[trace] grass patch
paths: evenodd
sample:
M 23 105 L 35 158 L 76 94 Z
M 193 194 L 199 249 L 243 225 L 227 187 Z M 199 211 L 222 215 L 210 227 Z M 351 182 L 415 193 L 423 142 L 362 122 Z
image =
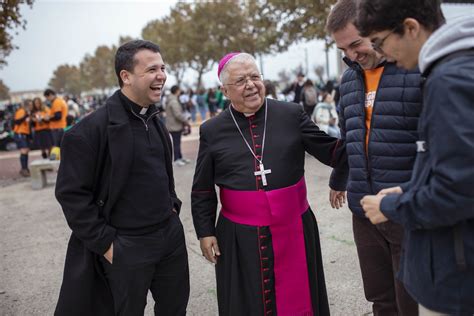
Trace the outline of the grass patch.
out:
M 356 246 L 355 245 L 354 241 L 349 240 L 341 239 L 333 235 L 332 235 L 328 238 L 339 242 L 340 242 L 346 245 L 352 246 Z

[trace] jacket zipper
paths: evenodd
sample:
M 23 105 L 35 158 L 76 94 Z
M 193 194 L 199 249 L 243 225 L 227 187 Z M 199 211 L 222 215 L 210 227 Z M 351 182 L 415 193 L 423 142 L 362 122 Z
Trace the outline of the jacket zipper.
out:
M 148 132 L 149 128 L 147 124 L 149 120 L 158 114 L 159 114 L 160 111 L 157 111 L 153 113 L 148 117 L 146 121 L 141 117 L 138 115 L 132 110 L 131 109 L 132 114 L 141 120 L 143 123 L 147 132 Z

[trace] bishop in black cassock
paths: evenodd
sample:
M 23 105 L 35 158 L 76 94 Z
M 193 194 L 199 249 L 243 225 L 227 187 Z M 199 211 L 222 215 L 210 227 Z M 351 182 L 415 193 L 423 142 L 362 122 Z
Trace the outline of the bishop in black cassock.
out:
M 218 67 L 224 93 L 233 103 L 218 116 L 201 125 L 199 151 L 192 191 L 192 214 L 197 235 L 201 242 L 201 248 L 206 258 L 216 264 L 219 315 L 329 315 L 329 309 L 322 263 L 318 227 L 313 213 L 307 201 L 304 174 L 305 152 L 309 153 L 326 165 L 339 166 L 346 164 L 343 143 L 319 130 L 299 105 L 264 98 L 264 85 L 253 56 L 241 53 L 234 53 L 225 56 Z M 219 188 L 220 200 L 222 207 L 216 223 L 218 201 L 215 186 Z

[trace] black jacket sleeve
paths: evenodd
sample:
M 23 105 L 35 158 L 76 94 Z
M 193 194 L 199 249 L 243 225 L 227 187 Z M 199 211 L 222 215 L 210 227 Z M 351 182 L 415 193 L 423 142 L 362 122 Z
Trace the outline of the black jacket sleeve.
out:
M 302 134 L 305 150 L 316 158 L 321 162 L 332 167 L 337 167 L 344 170 L 348 168 L 346 150 L 345 141 L 329 136 L 325 132 L 320 130 L 318 127 L 309 117 L 304 111 L 302 107 L 300 107 L 300 129 Z M 338 183 L 341 187 L 343 184 Z
M 14 120 L 14 124 L 17 125 L 19 125 L 23 123 L 26 119 L 26 118 L 30 117 L 29 116 L 27 112 L 23 117 L 16 120 Z
M 331 174 L 330 178 L 329 187 L 334 190 L 339 191 L 344 191 L 346 190 L 349 173 L 349 167 L 347 162 L 346 164 L 340 167 L 334 168 Z M 338 112 L 339 124 L 341 134 L 341 138 L 345 143 L 346 137 L 344 110 L 341 107 Z
M 62 112 L 60 111 L 57 112 L 56 113 L 55 111 L 54 116 L 50 117 L 49 121 L 57 121 L 61 120 L 62 116 Z
M 210 144 L 205 132 L 203 131 L 203 127 L 201 127 L 200 134 L 200 143 L 198 156 L 191 195 L 192 211 L 193 221 L 198 238 L 216 235 L 215 234 L 215 228 L 217 205 L 217 196 L 214 181 L 214 168 L 212 156 L 210 148 Z
M 81 136 L 71 131 L 65 134 L 61 148 L 61 161 L 58 173 L 56 187 L 56 197 L 62 207 L 65 216 L 68 224 L 72 230 L 74 235 L 82 241 L 88 249 L 102 256 L 108 249 L 115 238 L 115 229 L 107 224 L 100 211 L 100 205 L 95 201 L 93 189 L 95 180 L 94 176 L 96 172 L 97 164 L 97 154 L 91 145 Z

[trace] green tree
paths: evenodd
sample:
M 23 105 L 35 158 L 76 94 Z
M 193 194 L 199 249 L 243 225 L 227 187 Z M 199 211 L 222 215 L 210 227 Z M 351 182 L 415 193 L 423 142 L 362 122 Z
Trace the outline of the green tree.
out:
M 282 40 L 287 45 L 301 40 L 326 39 L 325 25 L 327 16 L 329 14 L 331 7 L 338 0 L 297 0 L 293 1 L 279 0 L 257 0 L 260 6 L 268 8 L 268 14 L 272 15 L 280 21 L 278 29 L 284 34 Z
M 0 80 L 0 100 L 5 100 L 9 99 L 9 88 L 5 85 L 1 79 Z
M 237 50 L 246 52 L 253 55 L 262 55 L 286 50 L 287 47 L 284 38 L 285 34 L 279 29 L 279 16 L 272 14 L 270 6 L 264 2 L 252 1 L 243 1 L 240 6 L 242 19 L 241 26 L 242 31 L 237 34 Z
M 179 2 L 171 11 L 169 16 L 160 20 L 149 23 L 142 32 L 143 37 L 159 43 L 164 43 L 165 47 L 164 51 L 165 61 L 170 64 L 171 71 L 179 80 L 187 67 L 197 71 L 197 87 L 202 87 L 202 75 L 211 70 L 221 57 L 225 54 L 232 51 L 244 51 L 255 55 L 268 53 L 283 49 L 279 44 L 280 34 L 276 31 L 277 23 L 275 18 L 271 16 L 265 17 L 266 8 L 261 8 L 255 5 L 253 1 L 198 1 L 191 3 Z
M 107 89 L 118 85 L 114 68 L 115 48 L 111 48 L 107 46 L 103 45 L 98 47 L 93 55 L 87 54 L 83 59 L 79 66 L 82 79 L 86 88 L 91 89 L 99 89 L 103 91 Z
M 167 71 L 175 77 L 178 86 L 181 86 L 184 74 L 188 66 L 186 51 L 186 48 L 180 40 L 185 36 L 186 26 L 181 15 L 176 10 L 172 10 L 171 14 L 161 19 L 152 21 L 147 24 L 142 31 L 142 38 L 153 42 L 163 47 L 162 54 L 164 61 L 167 66 Z
M 0 12 L 0 68 L 6 64 L 6 57 L 10 54 L 13 49 L 17 48 L 12 42 L 13 36 L 7 31 L 21 26 L 24 30 L 26 26 L 26 21 L 22 17 L 20 11 L 20 5 L 24 4 L 28 5 L 32 7 L 34 0 L 26 0 L 22 1 L 16 0 L 8 0 L 6 1 L 1 1 L 0 4 L 1 9 Z
M 190 67 L 198 72 L 198 85 L 200 84 L 202 74 L 210 70 L 223 55 L 232 51 L 244 51 L 256 56 L 284 50 L 284 41 L 280 41 L 283 34 L 278 30 L 279 20 L 275 15 L 269 14 L 270 7 L 254 1 L 200 1 L 189 7 L 191 12 L 186 12 L 192 29 L 187 40 L 191 51 L 195 52 L 191 59 Z
M 161 19 L 149 22 L 142 31 L 142 37 L 162 45 L 164 60 L 169 66 L 170 73 L 174 75 L 180 84 L 185 70 L 189 68 L 197 72 L 197 87 L 202 86 L 202 75 L 211 70 L 221 57 L 225 54 L 232 51 L 244 51 L 256 56 L 261 56 L 267 54 L 286 50 L 289 45 L 297 41 L 324 37 L 324 26 L 326 17 L 331 5 L 337 0 L 298 0 L 289 2 L 285 0 L 244 0 L 226 1 L 222 0 L 206 1 L 199 0 L 192 2 L 178 2 L 169 15 Z
M 49 82 L 49 86 L 50 86 L 57 91 L 62 93 L 66 93 L 75 95 L 79 95 L 83 91 L 85 86 L 82 81 L 80 69 L 76 66 L 66 64 L 58 66 L 54 72 L 52 77 Z
M 130 41 L 134 40 L 135 39 L 130 36 L 120 36 L 119 39 L 119 46 L 120 46 Z M 116 50 L 116 48 L 114 51 L 114 55 Z

